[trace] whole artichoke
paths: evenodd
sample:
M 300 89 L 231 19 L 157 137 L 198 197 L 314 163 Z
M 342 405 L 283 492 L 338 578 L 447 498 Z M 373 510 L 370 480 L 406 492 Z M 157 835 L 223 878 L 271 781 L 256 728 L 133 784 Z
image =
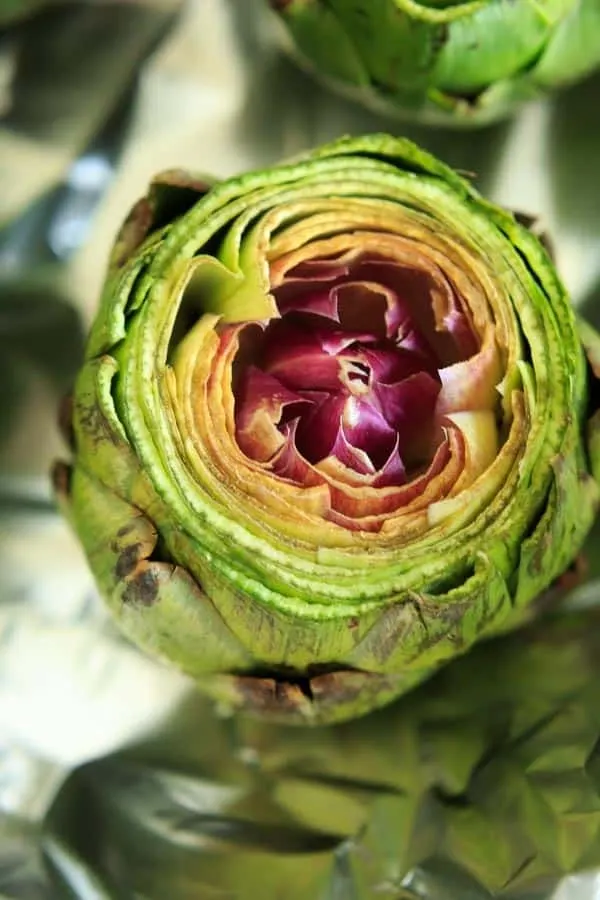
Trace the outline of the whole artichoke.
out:
M 552 89 L 577 81 L 600 65 L 600 2 L 594 0 L 435 0 L 269 0 L 284 23 L 301 60 L 335 86 L 374 107 L 433 123 L 459 125 L 482 125 L 506 116 L 519 104 Z
M 292 162 L 211 185 L 179 172 L 163 173 L 135 207 L 117 239 L 100 307 L 73 395 L 73 471 L 59 465 L 55 480 L 102 592 L 125 633 L 146 650 L 172 662 L 227 701 L 304 722 L 357 716 L 401 693 L 480 638 L 512 627 L 531 615 L 531 604 L 573 561 L 595 517 L 599 495 L 598 430 L 589 413 L 586 359 L 573 311 L 542 245 L 512 215 L 488 203 L 450 168 L 406 140 L 375 135 L 337 141 Z M 582 326 L 585 343 L 596 352 L 596 333 Z

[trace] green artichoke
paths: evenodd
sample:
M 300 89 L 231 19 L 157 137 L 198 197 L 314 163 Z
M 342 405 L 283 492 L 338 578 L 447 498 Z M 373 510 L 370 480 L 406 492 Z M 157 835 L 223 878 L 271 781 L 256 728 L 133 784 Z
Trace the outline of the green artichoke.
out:
M 300 60 L 335 86 L 374 107 L 433 123 L 460 125 L 485 124 L 507 116 L 519 103 L 580 79 L 600 65 L 600 2 L 591 0 L 423 0 L 269 0 L 286 27 Z
M 535 600 L 573 562 L 595 518 L 599 497 L 600 455 L 597 418 L 591 414 L 585 344 L 593 358 L 599 344 L 591 328 L 578 325 L 561 284 L 539 240 L 512 215 L 489 203 L 451 169 L 407 140 L 376 135 L 338 141 L 286 164 L 212 185 L 174 170 L 156 178 L 147 197 L 135 206 L 117 240 L 71 406 L 73 464 L 56 468 L 56 485 L 104 596 L 124 632 L 147 651 L 173 663 L 222 700 L 293 720 L 317 722 L 361 715 L 406 690 L 480 638 L 512 628 L 533 614 Z

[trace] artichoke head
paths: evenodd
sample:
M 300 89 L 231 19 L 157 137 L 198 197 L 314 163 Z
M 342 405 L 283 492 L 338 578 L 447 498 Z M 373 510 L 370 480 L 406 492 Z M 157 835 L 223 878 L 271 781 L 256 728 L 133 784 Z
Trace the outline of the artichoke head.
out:
M 453 0 L 270 0 L 300 61 L 341 90 L 375 108 L 434 124 L 483 125 L 507 116 L 522 102 L 540 96 L 548 90 L 575 82 L 600 65 L 600 6 L 597 0 Z
M 578 324 L 547 253 L 534 235 L 512 215 L 489 203 L 451 169 L 407 140 L 374 135 L 334 142 L 286 164 L 212 184 L 176 170 L 159 175 L 131 213 L 116 240 L 100 305 L 70 407 L 73 459 L 54 470 L 59 497 L 83 545 L 101 591 L 124 633 L 149 653 L 173 663 L 224 702 L 293 721 L 316 722 L 359 716 L 406 690 L 479 639 L 515 627 L 535 612 L 535 601 L 573 562 L 595 518 L 599 496 L 598 430 L 589 402 L 591 366 L 599 346 L 592 328 Z

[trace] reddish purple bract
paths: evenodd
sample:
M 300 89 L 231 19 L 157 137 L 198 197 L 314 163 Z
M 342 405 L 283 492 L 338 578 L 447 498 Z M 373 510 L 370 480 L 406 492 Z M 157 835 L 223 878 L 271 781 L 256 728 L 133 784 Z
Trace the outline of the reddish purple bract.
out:
M 291 269 L 274 293 L 281 317 L 245 327 L 244 352 L 237 358 L 234 377 L 236 436 L 240 448 L 248 457 L 270 463 L 274 473 L 302 483 L 306 467 L 332 457 L 357 474 L 375 476 L 372 484 L 379 487 L 404 484 L 429 466 L 444 437 L 441 416 L 437 410 L 442 383 L 439 370 L 477 353 L 479 348 L 468 315 L 456 295 L 441 328 L 435 317 L 426 274 L 370 253 L 349 261 L 343 257 L 305 261 Z M 262 441 L 257 422 L 265 412 L 281 436 L 275 449 L 272 441 Z

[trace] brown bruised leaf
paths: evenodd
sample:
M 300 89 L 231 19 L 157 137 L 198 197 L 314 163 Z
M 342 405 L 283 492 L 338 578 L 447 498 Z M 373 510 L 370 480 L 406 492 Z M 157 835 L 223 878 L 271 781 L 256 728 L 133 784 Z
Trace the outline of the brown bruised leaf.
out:
M 397 694 L 400 676 L 378 674 L 352 669 L 341 669 L 303 677 L 287 676 L 283 673 L 226 675 L 218 676 L 205 685 L 208 692 L 234 709 L 239 708 L 246 714 L 268 718 L 272 721 L 280 721 L 293 724 L 315 724 L 332 721 L 347 708 L 356 709 L 358 715 L 365 713 Z
M 122 594 L 122 602 L 126 604 L 136 604 L 144 606 L 151 606 L 158 600 L 159 596 L 161 577 L 165 568 L 169 569 L 168 576 L 172 575 L 172 567 L 161 563 L 149 563 L 145 562 L 140 565 L 136 559 L 133 572 L 130 578 L 126 578 L 127 583 Z
M 138 200 L 130 211 L 118 234 L 111 253 L 109 268 L 118 270 L 127 262 L 151 232 L 188 211 L 194 203 L 210 190 L 212 183 L 203 179 L 199 179 L 182 169 L 173 168 L 158 174 L 151 182 L 148 195 Z
M 109 269 L 120 269 L 140 246 L 151 230 L 153 221 L 153 212 L 151 204 L 148 198 L 142 198 L 135 203 L 120 230 L 118 234 L 112 249 L 109 262 Z
M 233 680 L 236 691 L 239 695 L 244 707 L 250 711 L 258 713 L 299 715 L 306 718 L 311 701 L 310 695 L 307 691 L 308 680 L 303 684 L 273 678 L 245 676 L 234 676 Z
M 115 567 L 115 574 L 118 579 L 125 579 L 135 570 L 140 560 L 142 551 L 142 543 L 135 543 L 124 548 L 117 559 Z
M 208 179 L 199 178 L 186 170 L 179 168 L 172 168 L 161 172 L 154 177 L 152 181 L 152 186 L 159 185 L 163 185 L 172 187 L 192 190 L 200 196 L 208 192 L 212 186 L 212 182 Z
M 152 211 L 152 229 L 162 228 L 188 212 L 211 188 L 213 184 L 210 180 L 197 177 L 182 169 L 174 168 L 162 172 L 156 175 L 151 183 L 148 196 Z
M 168 578 L 172 575 L 173 567 L 170 563 L 158 562 L 150 559 L 156 548 L 157 540 L 157 532 L 151 522 L 140 514 L 137 520 L 122 526 L 111 543 L 111 550 L 117 555 L 113 571 L 116 582 L 125 582 L 121 597 L 123 603 L 150 606 L 158 599 L 160 583 L 164 576 L 161 570 L 166 567 Z

